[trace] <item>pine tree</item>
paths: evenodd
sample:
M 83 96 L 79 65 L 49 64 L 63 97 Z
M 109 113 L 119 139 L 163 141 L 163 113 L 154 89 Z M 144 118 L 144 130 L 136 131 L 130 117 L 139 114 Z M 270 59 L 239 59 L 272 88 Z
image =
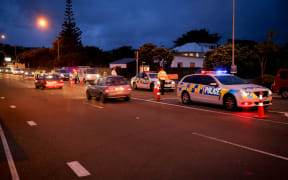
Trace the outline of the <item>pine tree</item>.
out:
M 61 45 L 60 45 L 62 52 L 62 53 L 66 53 L 73 52 L 81 47 L 82 47 L 81 38 L 82 31 L 76 26 L 74 15 L 72 8 L 72 0 L 66 0 L 66 6 L 65 13 L 64 22 L 62 25 L 62 30 L 60 33 L 60 41 Z

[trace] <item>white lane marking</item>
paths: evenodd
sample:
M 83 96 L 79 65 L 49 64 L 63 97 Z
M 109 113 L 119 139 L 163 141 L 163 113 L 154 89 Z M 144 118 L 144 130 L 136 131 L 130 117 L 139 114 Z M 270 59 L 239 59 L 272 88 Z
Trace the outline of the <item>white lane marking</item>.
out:
M 136 120 L 140 120 L 140 117 L 138 116 L 137 115 Z
M 283 114 L 287 112 L 283 112 L 275 111 L 267 110 L 267 112 L 278 113 Z
M 282 156 L 267 152 L 263 151 L 258 149 L 252 148 L 238 144 L 234 143 L 224 140 L 216 138 L 209 136 L 204 135 L 196 132 L 191 133 L 196 136 L 202 137 L 208 139 L 219 142 L 231 145 L 237 147 L 248 150 L 259 153 L 264 154 L 268 156 L 274 157 L 279 159 L 286 160 L 287 162 L 288 158 L 288 157 L 286 157 Z
M 13 157 L 8 144 L 3 130 L 1 124 L 0 125 L 0 134 L 2 142 L 6 156 L 8 163 L 10 171 L 12 178 L 12 180 L 18 180 L 20 179 L 14 162 Z
M 98 109 L 103 109 L 104 107 L 92 104 L 83 102 L 83 104 L 89 105 L 93 107 L 100 108 Z
M 288 117 L 288 113 L 284 113 L 284 116 Z
M 192 108 L 194 107 L 180 105 L 167 103 L 151 100 L 149 100 L 138 98 L 132 98 L 132 99 L 144 101 L 149 102 L 160 104 L 172 106 L 177 107 L 188 109 L 197 110 L 206 112 L 210 112 L 218 114 L 222 114 L 232 116 L 243 117 L 241 118 L 251 119 L 259 121 L 263 121 L 277 124 L 288 125 L 288 123 L 284 122 L 277 121 L 273 121 L 268 119 L 262 119 L 246 116 L 244 116 L 236 114 L 222 112 L 210 110 L 198 108 Z
M 32 121 L 27 121 L 27 124 L 31 126 L 36 126 L 38 124 L 36 122 Z
M 16 107 L 15 105 L 10 105 L 9 107 L 13 109 L 17 108 Z
M 4 100 L 6 98 L 4 97 L 0 97 L 1 100 Z
M 169 100 L 170 99 L 177 100 L 177 98 L 161 98 L 164 100 Z
M 92 175 L 77 161 L 71 161 L 73 162 L 68 162 L 67 164 L 73 171 L 78 177 L 82 177 Z

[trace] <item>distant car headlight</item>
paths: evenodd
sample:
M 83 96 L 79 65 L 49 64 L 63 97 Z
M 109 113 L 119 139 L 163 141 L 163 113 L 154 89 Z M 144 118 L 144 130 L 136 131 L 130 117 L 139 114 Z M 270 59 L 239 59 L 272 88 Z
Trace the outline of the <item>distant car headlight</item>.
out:
M 98 74 L 96 74 L 96 77 L 99 78 L 101 76 Z
M 25 75 L 28 75 L 28 72 L 25 72 Z
M 87 75 L 87 78 L 91 78 L 91 75 Z
M 170 82 L 174 85 L 175 85 L 175 82 L 174 81 Z
M 272 96 L 272 91 L 271 90 L 268 91 L 270 96 L 271 94 Z

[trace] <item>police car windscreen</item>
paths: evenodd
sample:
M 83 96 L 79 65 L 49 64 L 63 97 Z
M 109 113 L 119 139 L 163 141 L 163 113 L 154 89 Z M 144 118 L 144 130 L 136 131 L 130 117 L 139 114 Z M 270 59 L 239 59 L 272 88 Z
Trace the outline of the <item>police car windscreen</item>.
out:
M 215 76 L 222 84 L 226 85 L 241 84 L 247 84 L 245 81 L 236 76 L 228 75 L 230 76 L 224 75 L 226 76 Z
M 120 77 L 108 77 L 106 80 L 106 85 L 127 85 L 128 83 L 124 78 Z
M 158 78 L 158 74 L 156 73 L 154 74 L 148 74 L 151 79 L 157 79 Z
M 47 80 L 60 80 L 60 77 L 57 75 L 46 75 L 45 78 Z
M 97 74 L 98 73 L 97 69 L 88 69 L 86 70 L 87 74 Z

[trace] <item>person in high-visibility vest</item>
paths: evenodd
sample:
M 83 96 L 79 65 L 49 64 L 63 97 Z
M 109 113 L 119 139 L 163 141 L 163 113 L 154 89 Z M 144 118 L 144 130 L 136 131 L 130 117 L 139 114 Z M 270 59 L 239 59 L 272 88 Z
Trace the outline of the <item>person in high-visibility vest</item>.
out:
M 115 68 L 113 68 L 111 73 L 113 77 L 114 76 L 117 76 L 117 72 L 116 72 Z
M 165 72 L 163 68 L 161 68 L 161 69 L 158 73 L 158 78 L 160 81 L 160 90 L 162 95 L 164 95 L 164 91 L 165 81 L 168 80 L 168 76 L 166 72 Z
M 74 74 L 75 84 L 77 84 L 78 80 L 79 76 L 78 78 L 78 74 L 77 69 L 74 69 Z

